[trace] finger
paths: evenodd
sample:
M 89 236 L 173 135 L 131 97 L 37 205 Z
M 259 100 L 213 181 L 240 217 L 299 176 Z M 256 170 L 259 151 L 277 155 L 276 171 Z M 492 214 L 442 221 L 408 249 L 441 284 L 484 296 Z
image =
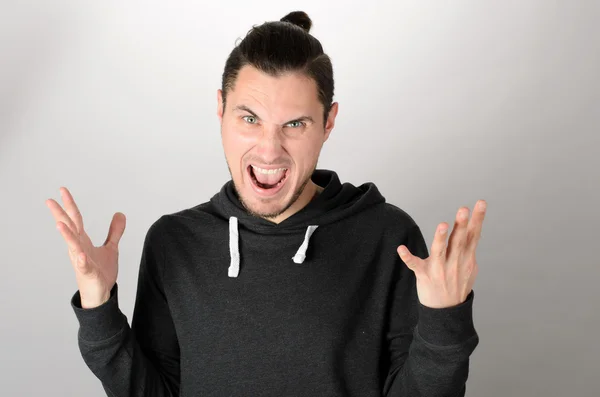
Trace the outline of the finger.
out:
M 398 253 L 403 262 L 405 263 L 408 268 L 416 272 L 421 270 L 423 267 L 424 260 L 412 254 L 405 245 L 400 245 L 397 250 Z
M 458 211 L 455 220 L 453 230 L 449 238 L 447 252 L 447 263 L 456 263 L 463 254 L 466 247 L 467 233 L 467 226 L 469 214 L 469 209 L 466 207 L 461 207 Z
M 79 241 L 78 236 L 74 234 L 74 232 L 63 223 L 59 221 L 57 227 L 61 234 L 64 238 L 67 243 L 69 251 L 75 260 L 74 267 L 80 272 L 85 275 L 89 274 L 92 269 L 89 265 L 87 256 L 82 250 Z
M 445 264 L 446 260 L 447 248 L 447 238 L 448 224 L 444 222 L 439 224 L 436 230 L 432 244 L 431 249 L 431 257 L 435 260 Z
M 46 200 L 46 204 L 50 210 L 56 222 L 63 222 L 67 227 L 76 232 L 76 225 L 69 216 L 63 209 L 59 203 L 52 199 Z
M 117 212 L 113 216 L 109 229 L 107 237 L 103 245 L 111 244 L 118 245 L 119 242 L 124 232 L 126 225 L 126 218 L 123 213 Z
M 69 227 L 62 222 L 60 220 L 57 224 L 57 228 L 63 237 L 67 244 L 70 254 L 74 257 L 82 251 L 79 238 Z
M 483 221 L 484 220 L 487 206 L 486 200 L 479 200 L 476 204 L 475 209 L 471 218 L 469 222 L 468 229 L 468 233 L 466 250 L 465 254 L 468 256 L 471 256 L 475 254 L 476 248 L 480 239 Z
M 69 190 L 65 187 L 61 187 L 60 189 L 63 202 L 64 203 L 66 212 L 73 221 L 75 223 L 77 234 L 81 234 L 83 230 L 83 221 L 82 216 Z

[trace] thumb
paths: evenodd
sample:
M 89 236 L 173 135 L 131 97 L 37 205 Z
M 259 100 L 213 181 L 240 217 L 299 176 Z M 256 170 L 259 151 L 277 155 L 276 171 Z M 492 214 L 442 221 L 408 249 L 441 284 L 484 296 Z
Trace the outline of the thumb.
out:
M 109 229 L 108 234 L 106 240 L 103 245 L 107 245 L 107 244 L 111 243 L 117 246 L 124 232 L 126 225 L 126 218 L 124 214 L 120 212 L 116 212 L 113 216 Z
M 400 257 L 409 269 L 416 271 L 420 268 L 420 264 L 422 259 L 411 254 L 407 247 L 404 245 L 400 245 L 397 250 Z

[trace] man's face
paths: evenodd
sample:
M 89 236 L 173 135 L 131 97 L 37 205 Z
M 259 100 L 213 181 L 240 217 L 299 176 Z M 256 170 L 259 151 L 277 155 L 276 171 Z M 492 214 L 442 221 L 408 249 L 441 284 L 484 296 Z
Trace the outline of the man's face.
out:
M 314 193 L 314 186 L 310 178 L 316 166 L 319 154 L 332 129 L 337 111 L 337 103 L 332 107 L 327 122 L 323 122 L 324 107 L 319 100 L 315 80 L 295 72 L 275 77 L 266 74 L 247 64 L 240 70 L 234 86 L 227 94 L 225 110 L 222 101 L 222 91 L 218 91 L 218 114 L 221 124 L 222 141 L 229 170 L 237 192 L 244 206 L 253 214 L 266 218 L 276 218 L 293 205 L 310 201 L 311 197 L 305 197 L 307 192 Z

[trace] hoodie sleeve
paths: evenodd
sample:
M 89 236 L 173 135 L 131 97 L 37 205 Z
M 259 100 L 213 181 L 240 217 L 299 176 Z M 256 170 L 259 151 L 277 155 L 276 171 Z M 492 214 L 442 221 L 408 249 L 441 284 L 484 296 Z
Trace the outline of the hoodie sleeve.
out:
M 402 261 L 398 256 L 398 270 L 394 288 L 387 332 L 389 370 L 384 385 L 383 395 L 389 397 L 411 397 L 415 396 L 442 397 L 464 397 L 469 369 L 469 357 L 479 343 L 479 338 L 474 328 L 472 314 L 473 290 L 464 302 L 454 307 L 439 309 L 430 308 L 420 304 L 416 290 L 416 279 L 414 274 Z M 429 256 L 426 243 L 418 226 L 414 226 L 409 232 L 405 244 L 413 254 L 423 259 Z
M 136 300 L 131 327 L 118 305 L 118 285 L 113 286 L 109 300 L 99 307 L 88 309 L 81 308 L 80 293 L 76 292 L 71 302 L 80 326 L 78 334 L 79 347 L 84 361 L 101 383 L 108 397 L 161 396 L 179 396 L 179 346 L 174 326 L 164 292 L 160 267 L 164 258 L 155 235 L 156 223 L 148 231 L 144 242 L 139 273 Z

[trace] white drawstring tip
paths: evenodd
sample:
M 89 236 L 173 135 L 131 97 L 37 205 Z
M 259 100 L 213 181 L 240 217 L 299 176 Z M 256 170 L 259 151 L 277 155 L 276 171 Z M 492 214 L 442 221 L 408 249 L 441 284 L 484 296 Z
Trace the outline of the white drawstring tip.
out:
M 294 263 L 300 264 L 303 263 L 306 257 L 306 252 L 308 247 L 309 241 L 309 240 L 311 236 L 318 226 L 319 225 L 309 225 L 306 231 L 304 240 L 302 244 L 292 259 L 293 259 Z
M 293 261 L 297 264 L 299 264 L 303 263 L 303 262 L 306 257 L 306 255 L 298 252 L 298 254 L 297 252 L 293 258 L 292 257 Z
M 228 276 L 232 278 L 234 278 L 238 277 L 239 273 L 239 267 L 240 266 L 236 267 L 232 265 L 228 268 Z

